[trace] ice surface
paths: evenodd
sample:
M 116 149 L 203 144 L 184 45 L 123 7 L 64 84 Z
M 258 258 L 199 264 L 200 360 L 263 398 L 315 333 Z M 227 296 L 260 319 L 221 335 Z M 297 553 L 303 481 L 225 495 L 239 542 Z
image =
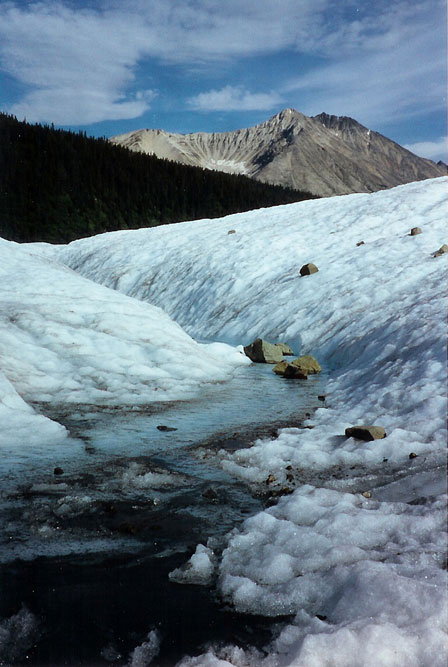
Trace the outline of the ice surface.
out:
M 44 413 L 47 406 L 85 404 L 97 406 L 125 406 L 129 409 L 144 406 L 151 403 L 195 396 L 203 383 L 222 381 L 228 378 L 236 366 L 250 362 L 234 348 L 221 344 L 202 345 L 193 340 L 160 309 L 125 296 L 96 284 L 48 258 L 48 248 L 25 246 L 0 240 L 0 416 L 3 422 L 0 442 L 27 446 L 33 442 L 61 439 L 66 435 L 64 428 L 36 412 L 29 404 L 38 404 Z
M 446 257 L 434 258 L 432 253 L 445 242 L 447 178 L 404 185 L 387 191 L 305 202 L 210 220 L 106 234 L 60 247 L 0 245 L 2 271 L 10 286 L 3 298 L 0 345 L 4 377 L 1 410 L 9 410 L 26 429 L 40 417 L 29 404 L 50 402 L 56 393 L 60 402 L 136 406 L 167 398 L 187 397 L 199 391 L 203 382 L 226 379 L 236 365 L 247 362 L 234 347 L 198 345 L 156 306 L 161 307 L 191 335 L 235 345 L 247 344 L 256 337 L 290 343 L 297 354 L 313 354 L 329 374 L 326 400 L 306 425 L 313 429 L 284 429 L 276 439 L 258 440 L 252 448 L 218 454 L 226 472 L 261 488 L 272 474 L 277 490 L 288 484 L 294 492 L 250 519 L 229 536 L 219 568 L 218 592 L 241 612 L 292 616 L 263 655 L 233 647 L 211 649 L 198 658 L 185 658 L 183 665 L 321 666 L 398 665 L 429 667 L 446 665 L 445 485 L 443 475 L 446 405 Z M 387 438 L 366 443 L 344 436 L 345 427 L 368 422 L 386 427 Z M 130 469 L 128 483 L 167 482 Z M 209 555 L 199 549 L 191 569 L 206 572 Z M 300 266 L 312 260 L 320 272 L 300 278 Z M 419 225 L 423 233 L 411 238 L 409 229 Z M 61 262 L 83 275 L 85 279 L 61 266 Z
M 215 570 L 215 556 L 212 549 L 199 543 L 194 553 L 185 565 L 172 571 L 169 575 L 170 579 L 178 583 L 187 583 L 192 584 L 207 585 L 211 584 Z

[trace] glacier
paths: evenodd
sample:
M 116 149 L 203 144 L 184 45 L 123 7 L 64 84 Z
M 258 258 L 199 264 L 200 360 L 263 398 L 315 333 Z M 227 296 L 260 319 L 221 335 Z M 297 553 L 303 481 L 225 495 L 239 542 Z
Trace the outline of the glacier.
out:
M 106 405 L 138 410 L 144 405 L 198 395 L 207 383 L 225 382 L 240 365 L 249 363 L 240 350 L 256 336 L 291 344 L 298 353 L 315 355 L 328 374 L 325 403 L 299 428 L 282 429 L 277 437 L 257 440 L 251 448 L 216 452 L 216 465 L 256 489 L 271 474 L 281 488 L 292 473 L 295 487 L 276 504 L 247 519 L 227 536 L 226 548 L 216 563 L 217 591 L 225 602 L 244 614 L 289 615 L 264 651 L 213 645 L 202 655 L 184 657 L 180 665 L 300 666 L 325 665 L 389 665 L 442 666 L 446 661 L 446 488 L 444 456 L 446 441 L 446 258 L 433 254 L 446 240 L 447 178 L 438 178 L 375 193 L 348 195 L 272 208 L 215 219 L 105 234 L 60 246 L 1 242 L 0 397 L 1 447 L 47 446 L 69 435 L 45 410 L 56 399 L 62 405 Z M 387 438 L 367 443 L 344 437 L 345 428 L 361 422 L 384 425 Z M 310 260 L 320 268 L 317 274 L 300 278 L 299 268 Z M 413 226 L 422 227 L 422 233 L 412 238 L 409 233 Z

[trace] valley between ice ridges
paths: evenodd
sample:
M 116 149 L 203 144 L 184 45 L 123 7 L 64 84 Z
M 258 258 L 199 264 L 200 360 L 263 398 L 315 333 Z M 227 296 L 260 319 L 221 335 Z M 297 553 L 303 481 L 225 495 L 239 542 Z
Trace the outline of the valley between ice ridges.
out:
M 232 454 L 221 452 L 216 457 L 225 470 L 253 485 L 263 483 L 271 473 L 281 487 L 291 465 L 298 489 L 230 535 L 218 569 L 218 591 L 240 611 L 272 615 L 288 613 L 293 618 L 263 655 L 231 647 L 210 649 L 206 655 L 184 659 L 182 665 L 393 665 L 438 666 L 446 663 L 445 475 L 444 463 L 446 400 L 445 295 L 446 257 L 432 257 L 445 240 L 446 179 L 434 179 L 368 195 L 361 194 L 307 202 L 231 216 L 146 230 L 117 232 L 75 242 L 66 247 L 1 245 L 16 278 L 14 296 L 7 296 L 9 319 L 3 320 L 3 412 L 25 437 L 36 420 L 45 420 L 23 401 L 45 401 L 45 392 L 58 391 L 62 401 L 106 402 L 131 404 L 132 395 L 151 401 L 159 384 L 170 398 L 200 390 L 200 382 L 224 379 L 244 358 L 228 345 L 199 346 L 156 307 L 161 307 L 193 337 L 221 340 L 232 345 L 245 344 L 257 336 L 289 342 L 302 353 L 313 353 L 330 373 L 326 404 L 314 414 L 308 430 L 286 429 L 275 440 L 258 441 L 253 447 Z M 366 443 L 343 438 L 344 428 L 360 422 L 382 424 L 389 435 L 384 440 Z M 299 267 L 310 260 L 319 266 L 319 273 L 300 279 Z M 59 314 L 41 297 L 56 292 Z M 423 228 L 420 236 L 408 236 L 414 225 Z M 44 422 L 60 438 L 60 425 Z M 107 351 L 98 369 L 98 348 Z M 207 560 L 195 559 L 208 569 Z M 75 335 L 76 347 L 67 345 Z

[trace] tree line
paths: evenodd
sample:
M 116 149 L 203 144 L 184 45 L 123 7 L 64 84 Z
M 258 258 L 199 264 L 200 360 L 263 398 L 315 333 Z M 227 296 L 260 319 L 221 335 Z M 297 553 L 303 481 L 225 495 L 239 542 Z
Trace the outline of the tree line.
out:
M 179 221 L 218 217 L 232 213 L 299 201 L 313 197 L 308 193 L 259 182 L 244 176 L 227 174 L 189 166 L 132 151 L 112 144 L 105 138 L 89 138 L 84 131 L 77 133 L 39 124 L 32 125 L 6 114 L 0 114 L 0 237 L 19 242 L 37 242 L 66 243 L 79 238 L 116 230 L 155 226 Z

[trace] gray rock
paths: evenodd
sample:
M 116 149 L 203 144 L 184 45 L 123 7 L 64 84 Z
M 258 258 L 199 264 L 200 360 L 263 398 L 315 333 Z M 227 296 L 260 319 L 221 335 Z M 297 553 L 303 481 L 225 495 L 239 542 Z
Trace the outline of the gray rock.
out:
M 359 426 L 350 427 L 345 430 L 345 434 L 347 438 L 353 437 L 353 438 L 362 440 L 367 441 L 371 441 L 377 439 L 382 439 L 386 437 L 386 433 L 384 428 L 380 426 L 370 425 L 357 425 Z
M 272 363 L 276 364 L 283 360 L 283 354 L 280 348 L 276 345 L 259 338 L 258 338 L 249 345 L 244 347 L 244 352 L 253 362 L 262 363 Z
M 236 230 L 232 229 L 227 232 L 228 235 L 233 234 L 237 233 L 236 232 Z
M 300 270 L 300 275 L 303 276 L 311 275 L 312 274 L 318 272 L 318 270 L 317 266 L 312 263 L 306 263 L 308 264 L 303 265 Z
M 415 236 L 422 233 L 422 232 L 421 228 L 417 227 L 412 227 L 410 231 L 410 236 Z

